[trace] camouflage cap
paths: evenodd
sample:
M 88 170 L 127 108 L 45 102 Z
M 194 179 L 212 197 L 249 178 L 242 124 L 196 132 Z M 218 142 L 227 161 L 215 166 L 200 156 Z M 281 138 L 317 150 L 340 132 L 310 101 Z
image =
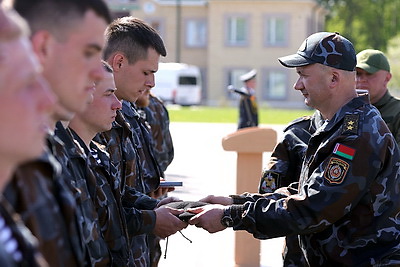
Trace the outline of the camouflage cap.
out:
M 298 67 L 318 63 L 329 66 L 331 67 L 348 71 L 354 71 L 356 64 L 356 54 L 352 43 L 347 39 L 337 33 L 325 32 L 319 32 L 311 35 L 302 43 L 296 54 L 283 57 L 278 59 L 281 64 L 286 67 Z

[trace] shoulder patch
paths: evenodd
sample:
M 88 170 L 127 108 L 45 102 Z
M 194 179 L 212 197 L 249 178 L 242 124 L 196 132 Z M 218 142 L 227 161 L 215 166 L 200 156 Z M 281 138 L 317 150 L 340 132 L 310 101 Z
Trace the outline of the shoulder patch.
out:
M 359 115 L 357 114 L 349 114 L 344 116 L 344 123 L 343 127 L 342 134 L 345 133 L 357 134 L 358 132 Z
M 329 162 L 324 172 L 324 176 L 326 180 L 327 180 L 329 184 L 341 184 L 346 176 L 348 170 L 350 166 L 347 162 L 338 158 L 334 157 L 332 157 Z

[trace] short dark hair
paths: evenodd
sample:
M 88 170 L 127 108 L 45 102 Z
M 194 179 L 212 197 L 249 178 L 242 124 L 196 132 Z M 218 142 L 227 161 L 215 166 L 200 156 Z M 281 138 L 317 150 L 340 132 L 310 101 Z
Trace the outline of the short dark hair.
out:
M 109 9 L 103 0 L 13 0 L 12 4 L 15 10 L 23 17 L 27 20 L 30 26 L 32 33 L 34 33 L 40 30 L 46 30 L 55 36 L 61 37 L 60 28 L 67 27 L 75 22 L 74 19 L 79 19 L 83 18 L 86 12 L 90 10 L 94 11 L 97 15 L 105 20 L 108 25 L 111 21 L 111 17 Z
M 106 43 L 103 58 L 106 60 L 113 54 L 117 52 L 122 52 L 127 58 L 129 64 L 133 64 L 139 60 L 147 58 L 148 49 L 151 48 L 155 49 L 160 55 L 165 57 L 167 53 L 163 40 L 156 30 L 140 19 L 129 16 L 116 19 L 107 27 L 105 35 L 106 35 Z

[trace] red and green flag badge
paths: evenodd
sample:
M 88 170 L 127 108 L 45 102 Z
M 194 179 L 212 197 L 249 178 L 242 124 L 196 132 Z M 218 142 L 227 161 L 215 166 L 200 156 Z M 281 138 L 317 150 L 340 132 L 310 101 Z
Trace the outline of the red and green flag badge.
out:
M 337 143 L 333 151 L 333 154 L 335 154 L 344 158 L 351 160 L 353 159 L 355 154 L 356 150 L 352 148 L 339 143 Z

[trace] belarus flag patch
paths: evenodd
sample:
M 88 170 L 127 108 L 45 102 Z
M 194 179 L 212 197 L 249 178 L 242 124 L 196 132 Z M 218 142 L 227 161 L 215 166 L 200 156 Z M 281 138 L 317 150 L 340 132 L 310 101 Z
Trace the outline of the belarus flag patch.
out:
M 351 160 L 353 159 L 355 154 L 356 150 L 352 148 L 339 143 L 337 143 L 333 151 L 333 154 L 335 154 L 344 158 Z

